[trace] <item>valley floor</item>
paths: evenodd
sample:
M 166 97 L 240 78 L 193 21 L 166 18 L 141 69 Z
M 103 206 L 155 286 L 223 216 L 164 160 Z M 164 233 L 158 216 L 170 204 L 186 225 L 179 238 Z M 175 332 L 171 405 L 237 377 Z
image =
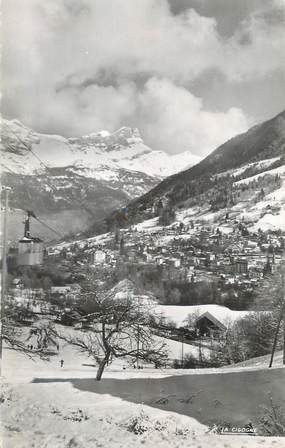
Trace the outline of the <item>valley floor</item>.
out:
M 113 364 L 106 371 L 101 382 L 94 381 L 95 369 L 90 359 L 76 353 L 70 347 L 62 347 L 59 355 L 53 356 L 50 361 L 32 360 L 10 349 L 4 349 L 2 377 L 1 412 L 3 448 L 67 448 L 122 447 L 126 448 L 139 446 L 163 448 L 186 447 L 197 448 L 234 447 L 282 447 L 285 442 L 283 438 L 270 438 L 258 436 L 232 436 L 209 434 L 209 429 L 214 423 L 241 427 L 250 422 L 255 424 L 262 412 L 262 406 L 268 406 L 270 396 L 277 405 L 285 402 L 285 369 L 279 365 L 279 359 L 277 355 L 277 365 L 270 370 L 265 367 L 267 359 L 260 365 L 255 361 L 251 367 L 198 370 L 159 370 L 148 368 L 141 370 L 134 370 L 122 364 Z M 64 359 L 64 367 L 60 367 L 60 359 Z

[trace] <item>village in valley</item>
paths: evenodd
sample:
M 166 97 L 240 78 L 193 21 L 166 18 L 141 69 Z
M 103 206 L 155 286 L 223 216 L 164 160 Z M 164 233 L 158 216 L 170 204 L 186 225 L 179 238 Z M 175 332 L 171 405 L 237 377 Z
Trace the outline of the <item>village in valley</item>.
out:
M 273 230 L 249 232 L 245 223 L 237 219 L 228 211 L 223 211 L 222 218 L 218 223 L 195 217 L 201 215 L 201 209 L 177 212 L 171 224 L 165 226 L 160 222 L 164 210 L 162 204 L 160 215 L 138 224 L 128 225 L 127 210 L 121 209 L 125 224 L 123 228 L 115 227 L 113 231 L 93 237 L 72 242 L 63 242 L 43 250 L 42 241 L 30 236 L 31 216 L 27 215 L 25 223 L 24 236 L 18 243 L 18 248 L 11 248 L 8 257 L 8 266 L 11 273 L 21 272 L 21 276 L 10 275 L 9 301 L 19 306 L 19 320 L 29 321 L 29 314 L 50 314 L 55 321 L 70 325 L 77 324 L 74 308 L 80 304 L 82 280 L 91 272 L 95 274 L 98 285 L 108 282 L 108 287 L 139 288 L 141 295 L 148 294 L 154 299 L 161 323 L 156 332 L 161 336 L 192 345 L 201 340 L 213 350 L 212 337 L 220 339 L 234 321 L 254 312 L 256 292 L 266 277 L 271 276 L 278 270 L 283 260 L 285 236 L 284 232 Z M 171 354 L 170 364 L 181 360 L 181 346 L 177 345 L 176 352 Z M 37 278 L 29 275 L 39 262 L 40 268 L 37 274 L 41 280 L 41 286 Z M 32 268 L 16 270 L 21 264 Z M 25 248 L 32 242 L 32 251 Z M 196 366 L 201 365 L 201 360 L 196 359 Z M 202 366 L 209 366 L 210 362 L 205 362 Z M 23 257 L 30 258 L 23 261 Z

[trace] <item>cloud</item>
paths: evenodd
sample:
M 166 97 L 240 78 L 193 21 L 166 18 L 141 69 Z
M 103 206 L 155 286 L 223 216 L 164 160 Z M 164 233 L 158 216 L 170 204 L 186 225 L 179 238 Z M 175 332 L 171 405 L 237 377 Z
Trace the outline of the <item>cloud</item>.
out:
M 201 99 L 196 97 L 183 87 L 178 87 L 170 81 L 166 79 L 162 79 L 152 78 L 146 83 L 145 88 L 139 97 L 140 117 L 142 131 L 152 146 L 161 148 L 170 153 L 176 153 L 178 147 L 180 151 L 189 150 L 195 154 L 204 155 L 224 142 L 234 135 L 245 131 L 250 124 L 241 110 L 237 108 L 232 108 L 224 113 L 212 111 L 206 111 L 203 107 L 203 103 Z
M 225 59 L 223 60 L 222 69 L 229 79 L 235 81 L 247 80 L 263 78 L 277 70 L 281 70 L 285 73 L 285 36 L 284 32 L 285 12 L 285 4 L 284 0 L 276 0 L 272 2 L 271 7 L 267 7 L 256 11 L 243 21 L 233 36 L 226 42 L 224 52 Z M 229 63 L 225 63 L 228 59 Z
M 244 113 L 234 106 L 223 112 L 206 110 L 202 101 L 185 88 L 206 71 L 213 69 L 220 71 L 231 83 L 239 83 L 245 80 L 266 77 L 275 70 L 284 70 L 284 32 L 281 25 L 285 8 L 283 0 L 275 0 L 272 5 L 255 12 L 243 21 L 231 37 L 225 38 L 218 33 L 216 19 L 200 15 L 193 9 L 184 10 L 179 14 L 173 15 L 166 0 L 50 0 L 46 2 L 39 0 L 10 0 L 3 5 L 4 22 L 3 43 L 3 83 L 4 87 L 3 104 L 5 113 L 12 117 L 16 116 L 34 128 L 42 131 L 76 135 L 98 130 L 102 128 L 113 130 L 118 126 L 131 124 L 140 127 L 148 142 L 158 149 L 177 152 L 190 148 L 205 153 L 227 138 L 243 130 L 250 123 Z

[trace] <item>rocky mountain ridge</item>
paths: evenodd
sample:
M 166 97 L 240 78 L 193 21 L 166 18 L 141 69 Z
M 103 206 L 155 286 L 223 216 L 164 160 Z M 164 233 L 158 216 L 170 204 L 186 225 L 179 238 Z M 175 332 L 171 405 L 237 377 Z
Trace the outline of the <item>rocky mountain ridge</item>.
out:
M 11 187 L 10 202 L 12 210 L 9 218 L 10 238 L 19 237 L 21 233 L 23 210 L 28 209 L 33 210 L 49 224 L 56 227 L 59 232 L 65 235 L 87 229 L 94 222 L 118 207 L 126 205 L 129 201 L 144 194 L 156 185 L 166 176 L 184 168 L 199 160 L 189 152 L 172 156 L 160 151 L 155 151 L 145 145 L 137 128 L 123 127 L 113 133 L 103 131 L 76 138 L 67 138 L 56 135 L 41 134 L 33 131 L 17 120 L 10 121 L 3 119 L 1 130 L 1 161 L 2 183 Z M 46 236 L 42 229 L 35 227 L 41 236 Z
M 40 163 L 40 159 L 48 168 L 63 167 L 74 165 L 81 165 L 93 170 L 93 177 L 96 178 L 96 170 L 106 167 L 115 171 L 121 168 L 133 171 L 137 171 L 159 179 L 168 176 L 200 161 L 200 157 L 192 155 L 189 151 L 175 155 L 170 155 L 161 151 L 152 150 L 144 142 L 137 128 L 123 127 L 113 133 L 102 131 L 80 137 L 66 138 L 61 136 L 36 133 L 17 120 L 10 121 L 3 119 L 1 132 L 2 140 L 1 150 L 2 154 L 2 170 L 11 169 L 19 174 L 32 174 L 43 170 L 44 166 Z

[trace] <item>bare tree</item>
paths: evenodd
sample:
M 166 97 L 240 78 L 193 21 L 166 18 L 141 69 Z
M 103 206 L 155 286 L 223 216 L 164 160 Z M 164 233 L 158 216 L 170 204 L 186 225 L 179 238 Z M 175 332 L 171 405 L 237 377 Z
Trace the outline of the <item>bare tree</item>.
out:
M 285 262 L 283 261 L 277 268 L 274 273 L 266 276 L 260 286 L 256 292 L 256 297 L 252 308 L 255 310 L 273 310 L 282 309 L 284 301 L 285 287 Z
M 57 334 L 54 326 L 52 322 L 48 320 L 44 319 L 37 322 L 30 328 L 28 336 L 26 339 L 26 342 L 34 340 L 36 344 L 35 349 L 41 351 L 46 351 L 47 349 L 55 347 L 58 350 L 59 345 L 57 339 Z
M 164 343 L 159 342 L 154 333 L 152 326 L 154 319 L 154 304 L 151 299 L 141 296 L 137 296 L 131 291 L 116 294 L 114 289 L 95 293 L 91 283 L 85 292 L 88 299 L 88 309 L 93 308 L 94 312 L 84 315 L 81 319 L 87 327 L 87 331 L 76 330 L 71 334 L 67 335 L 62 334 L 58 337 L 78 348 L 79 351 L 86 353 L 95 360 L 98 365 L 96 380 L 100 380 L 107 364 L 110 364 L 114 358 L 125 358 L 130 361 L 139 360 L 152 363 L 158 365 L 167 358 L 167 354 Z
M 23 353 L 32 358 L 35 357 L 39 357 L 47 359 L 47 348 L 50 346 L 54 346 L 58 349 L 57 335 L 53 323 L 47 320 L 43 320 L 35 321 L 27 334 L 24 326 L 17 321 L 19 310 L 10 305 L 8 312 L 6 309 L 6 313 L 1 322 L 1 337 L 3 342 L 6 346 Z M 27 344 L 33 339 L 31 338 L 35 338 L 36 342 L 31 349 L 31 344 Z M 32 318 L 36 318 L 34 314 Z
M 276 271 L 272 275 L 268 275 L 258 291 L 254 306 L 255 308 L 259 309 L 270 310 L 275 322 L 275 328 L 272 328 L 272 333 L 274 336 L 272 343 L 271 356 L 269 366 L 270 368 L 273 364 L 274 354 L 277 347 L 280 334 L 281 321 L 283 320 L 283 336 L 281 346 L 283 345 L 283 364 L 285 364 L 285 264 L 284 259 Z
M 185 326 L 189 329 L 196 330 L 197 328 L 197 321 L 203 312 L 198 308 L 193 312 L 188 314 L 188 315 L 184 321 L 185 322 Z

